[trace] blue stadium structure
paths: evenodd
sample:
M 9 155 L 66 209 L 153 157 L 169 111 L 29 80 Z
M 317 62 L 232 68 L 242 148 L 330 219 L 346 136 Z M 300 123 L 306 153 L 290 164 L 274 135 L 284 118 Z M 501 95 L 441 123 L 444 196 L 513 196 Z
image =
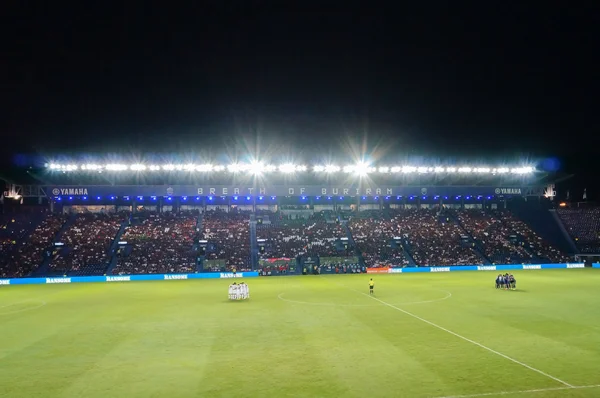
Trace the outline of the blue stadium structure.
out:
M 257 271 L 264 275 L 325 272 L 354 273 L 373 268 L 392 269 L 434 267 L 566 263 L 599 253 L 598 216 L 592 209 L 587 223 L 579 223 L 577 210 L 553 210 L 554 182 L 565 176 L 537 171 L 532 166 L 430 165 L 373 165 L 362 163 L 349 166 L 246 163 L 225 165 L 196 163 L 167 164 L 81 163 L 71 161 L 27 169 L 8 180 L 2 201 L 0 277 L 65 277 L 148 274 L 174 275 Z

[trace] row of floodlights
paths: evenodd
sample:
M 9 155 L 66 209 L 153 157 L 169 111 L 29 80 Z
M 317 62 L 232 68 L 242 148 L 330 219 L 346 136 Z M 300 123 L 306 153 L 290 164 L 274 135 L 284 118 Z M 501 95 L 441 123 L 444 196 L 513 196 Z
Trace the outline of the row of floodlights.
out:
M 52 163 L 47 166 L 52 170 L 63 171 L 127 171 L 177 171 L 200 172 L 220 172 L 227 171 L 233 173 L 239 173 L 246 172 L 252 174 L 259 174 L 279 171 L 286 174 L 309 171 L 308 167 L 304 165 L 284 164 L 278 166 L 257 162 L 255 163 L 235 163 L 227 166 L 208 164 L 168 164 L 164 165 L 126 164 L 62 164 Z M 357 174 L 362 175 L 372 173 L 399 173 L 410 174 L 417 173 L 421 174 L 436 173 L 465 173 L 488 174 L 529 174 L 535 171 L 534 167 L 528 166 L 510 168 L 506 167 L 491 168 L 487 167 L 444 167 L 412 166 L 408 165 L 388 167 L 390 166 L 374 167 L 364 163 L 360 163 L 356 165 L 349 165 L 342 167 L 335 165 L 317 165 L 312 167 L 313 172 L 335 173 L 340 172 Z
M 467 200 L 474 199 L 481 200 L 485 197 L 482 195 L 467 195 L 463 198 Z M 77 197 L 69 196 L 66 198 L 69 200 L 77 199 L 88 200 L 88 196 Z M 231 197 L 235 201 L 242 200 L 243 197 L 235 196 Z M 407 197 L 410 200 L 414 200 L 420 196 L 412 195 Z M 129 201 L 132 197 L 123 195 L 122 200 Z M 438 195 L 430 196 L 435 200 L 439 200 L 442 196 Z M 136 196 L 137 200 L 142 201 L 149 198 L 145 198 L 142 196 Z M 107 198 L 111 200 L 117 200 L 118 196 L 108 196 Z M 153 201 L 157 200 L 158 196 L 150 196 L 149 199 Z M 181 200 L 185 202 L 189 200 L 187 196 L 182 196 Z M 168 196 L 164 198 L 168 201 L 172 201 L 174 197 Z M 421 199 L 425 200 L 431 197 L 424 194 Z M 54 198 L 60 202 L 64 197 L 58 196 Z M 210 202 L 216 197 L 210 196 L 206 197 Z M 397 200 L 403 199 L 403 195 L 396 195 Z M 249 201 L 253 198 L 247 195 L 244 200 Z M 458 195 L 454 199 L 459 200 L 464 196 Z M 102 196 L 96 196 L 95 200 L 102 200 Z M 385 196 L 385 200 L 389 200 L 393 197 L 388 195 L 389 196 Z M 261 201 L 266 197 L 260 196 L 256 198 Z M 316 196 L 315 200 L 321 200 L 322 196 Z M 327 200 L 332 200 L 333 196 L 326 196 Z M 202 197 L 195 197 L 195 201 L 200 201 Z M 271 200 L 275 200 L 277 196 L 270 196 Z M 344 200 L 345 196 L 340 196 L 338 200 Z M 362 196 L 362 200 L 367 200 L 368 196 Z M 379 196 L 373 196 L 374 200 L 379 200 Z M 448 200 L 450 196 L 443 196 L 443 199 Z M 488 201 L 495 196 L 487 196 Z M 221 195 L 220 199 L 226 199 L 227 197 Z M 302 196 L 301 199 L 306 200 L 307 196 Z

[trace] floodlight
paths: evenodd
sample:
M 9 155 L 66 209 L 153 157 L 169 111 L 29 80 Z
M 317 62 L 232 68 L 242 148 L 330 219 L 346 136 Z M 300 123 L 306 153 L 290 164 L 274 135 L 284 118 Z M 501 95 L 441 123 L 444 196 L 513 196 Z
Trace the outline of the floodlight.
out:
M 128 169 L 127 165 L 123 164 L 108 164 L 105 166 L 106 170 L 113 171 L 123 171 Z
M 132 164 L 130 167 L 131 170 L 136 171 L 142 171 L 146 169 L 146 166 L 142 164 Z
M 264 166 L 263 171 L 270 172 L 276 171 L 277 169 L 278 168 L 274 165 L 269 164 L 269 165 Z
M 240 164 L 234 163 L 229 165 L 228 164 L 227 168 L 229 172 L 236 173 L 242 171 L 243 167 Z
M 417 169 L 418 173 L 419 173 L 423 174 L 428 172 L 428 168 L 426 167 L 418 167 Z
M 225 170 L 225 166 L 221 165 L 217 165 L 213 167 L 213 170 L 216 171 L 220 172 L 221 171 Z
M 213 166 L 210 164 L 201 164 L 196 167 L 196 170 L 203 172 L 208 172 L 213 170 Z
M 401 169 L 403 168 L 396 166 L 395 166 L 390 169 L 392 173 L 397 173 L 403 170 Z
M 266 170 L 266 167 L 260 162 L 254 162 L 249 165 L 248 170 L 250 173 L 255 175 L 260 174 Z
M 342 169 L 338 166 L 332 165 L 327 165 L 325 166 L 325 170 L 327 173 L 331 173 L 338 172 Z
M 151 165 L 148 167 L 150 171 L 156 171 L 160 170 L 160 166 L 156 165 Z
M 297 166 L 296 167 L 296 171 L 303 172 L 307 171 L 307 166 L 303 165 L 299 165 Z
M 390 169 L 391 168 L 387 167 L 383 166 L 385 167 L 379 167 L 379 172 L 382 173 L 389 173 Z
M 458 170 L 458 172 L 465 173 L 469 173 L 473 170 L 469 167 L 460 167 Z
M 417 168 L 413 166 L 402 166 L 401 171 L 404 173 L 413 173 L 417 171 Z
M 325 166 L 319 165 L 317 165 L 313 167 L 313 170 L 316 172 L 321 172 L 325 171 Z
M 440 166 L 436 167 L 435 166 L 434 171 L 436 173 L 443 173 L 445 171 L 444 167 L 438 167 Z
M 170 171 L 176 170 L 175 169 L 175 165 L 171 164 L 166 164 L 168 165 L 163 165 L 163 170 Z
M 288 163 L 279 166 L 279 171 L 283 173 L 292 173 L 296 171 L 296 166 L 290 163 Z

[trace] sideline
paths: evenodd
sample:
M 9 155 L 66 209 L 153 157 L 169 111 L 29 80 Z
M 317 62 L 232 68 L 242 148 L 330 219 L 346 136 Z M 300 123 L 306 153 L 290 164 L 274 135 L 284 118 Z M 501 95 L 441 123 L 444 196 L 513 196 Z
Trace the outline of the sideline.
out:
M 47 303 L 47 302 L 42 300 L 38 300 L 32 299 L 34 300 L 28 300 L 20 302 L 18 302 L 6 305 L 0 306 L 0 316 L 2 316 L 14 314 L 28 311 L 38 309 L 48 304 Z M 18 310 L 3 312 L 2 309 L 7 308 L 21 304 L 28 303 L 28 302 L 32 302 L 36 303 L 36 302 L 40 305 L 29 307 L 23 308 Z
M 332 303 L 310 302 L 287 299 L 283 297 L 285 293 L 283 292 L 276 297 L 283 301 L 298 304 L 306 305 L 323 306 L 346 307 L 377 307 L 381 304 L 342 304 Z M 445 290 L 435 289 L 430 289 L 432 290 L 439 291 L 447 294 L 444 297 L 430 300 L 398 303 L 393 305 L 410 305 L 430 303 L 435 302 L 439 302 L 448 299 L 452 297 L 452 293 Z
M 512 391 L 499 392 L 487 393 L 471 394 L 467 395 L 458 395 L 435 397 L 438 398 L 469 398 L 493 396 L 499 396 L 519 394 L 524 394 L 542 392 L 557 391 L 561 391 L 577 389 L 587 389 L 600 388 L 600 385 L 588 385 L 586 386 L 556 387 L 552 388 L 532 389 L 528 390 Z
M 452 335 L 495 354 L 515 363 L 564 385 L 571 389 L 578 388 L 560 379 L 515 359 L 490 348 L 482 344 L 463 336 L 414 314 L 370 295 L 352 288 L 343 285 L 341 285 L 350 290 L 365 296 L 382 304 L 423 322 L 429 325 Z M 475 397 L 480 395 L 474 395 Z

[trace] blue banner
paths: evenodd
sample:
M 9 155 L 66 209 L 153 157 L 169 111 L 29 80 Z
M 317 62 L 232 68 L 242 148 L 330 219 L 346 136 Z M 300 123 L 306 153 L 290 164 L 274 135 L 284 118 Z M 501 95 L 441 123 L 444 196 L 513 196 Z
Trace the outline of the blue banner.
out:
M 435 267 L 419 267 L 393 268 L 389 269 L 388 273 L 410 273 L 423 272 L 427 273 L 432 272 L 443 272 L 466 271 L 499 271 L 522 270 L 557 269 L 566 269 L 585 268 L 584 263 L 563 263 L 559 264 L 521 264 L 499 265 L 464 266 L 449 266 L 445 267 L 441 266 Z M 597 264 L 599 269 L 600 265 Z
M 28 278 L 0 279 L 0 285 L 14 285 L 37 284 L 58 284 L 81 283 L 106 282 L 121 282 L 144 281 L 169 280 L 207 279 L 220 279 L 254 277 L 258 277 L 258 272 L 242 272 L 237 274 L 229 273 L 207 273 L 185 274 L 150 274 L 128 275 L 98 276 L 57 277 L 45 278 Z
M 600 268 L 600 263 L 592 263 L 592 268 Z

